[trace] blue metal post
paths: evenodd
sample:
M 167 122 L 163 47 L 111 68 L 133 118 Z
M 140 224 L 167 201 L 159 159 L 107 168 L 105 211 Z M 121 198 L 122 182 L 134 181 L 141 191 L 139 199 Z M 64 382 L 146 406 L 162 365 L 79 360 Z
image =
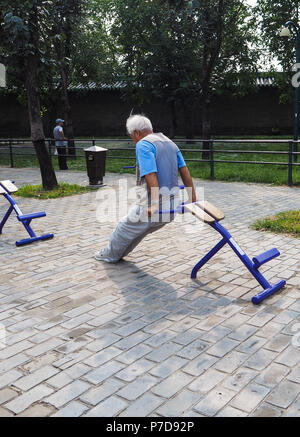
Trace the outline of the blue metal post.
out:
M 13 210 L 13 208 L 14 207 L 10 206 L 5 215 L 0 224 L 0 235 L 2 232 L 2 230 L 6 222 L 11 214 Z
M 223 238 L 217 245 L 196 264 L 192 271 L 191 276 L 192 279 L 195 279 L 198 271 L 200 270 L 202 266 L 212 258 L 227 242 L 227 238 Z

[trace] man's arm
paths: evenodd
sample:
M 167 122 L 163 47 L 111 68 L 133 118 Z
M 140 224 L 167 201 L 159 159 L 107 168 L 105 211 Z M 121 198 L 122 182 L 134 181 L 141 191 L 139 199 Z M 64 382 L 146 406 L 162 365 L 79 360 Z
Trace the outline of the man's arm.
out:
M 156 173 L 154 172 L 146 175 L 145 174 L 145 178 L 147 185 L 148 190 L 151 194 L 151 200 L 152 206 L 148 207 L 147 212 L 149 217 L 155 213 L 159 208 L 159 185 Z
M 184 167 L 179 168 L 180 175 L 182 179 L 183 183 L 188 190 L 189 201 L 192 202 L 196 202 L 196 195 L 193 180 L 187 167 L 188 166 L 184 166 Z
M 67 140 L 65 136 L 64 135 L 63 130 L 60 130 L 59 133 L 60 137 L 61 135 L 62 140 Z

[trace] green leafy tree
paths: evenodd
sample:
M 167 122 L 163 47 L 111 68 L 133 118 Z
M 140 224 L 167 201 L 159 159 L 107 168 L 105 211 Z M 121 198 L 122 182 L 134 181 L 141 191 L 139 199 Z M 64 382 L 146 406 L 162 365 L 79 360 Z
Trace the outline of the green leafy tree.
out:
M 229 88 L 235 93 L 244 92 L 254 81 L 258 57 L 256 49 L 255 22 L 244 2 L 239 0 L 164 0 L 129 0 L 125 2 L 121 0 L 109 0 L 112 17 L 112 27 L 111 31 L 115 38 L 120 52 L 120 64 L 127 87 L 126 93 L 142 103 L 153 96 L 157 96 L 169 103 L 173 116 L 173 132 L 176 127 L 176 106 L 182 107 L 185 123 L 185 133 L 188 138 L 193 138 L 193 113 L 197 104 L 202 107 L 202 137 L 209 140 L 211 134 L 210 107 L 213 92 L 221 92 Z M 242 80 L 236 77 L 246 71 Z
M 277 0 L 258 0 L 255 12 L 259 20 L 260 42 L 264 55 L 265 66 L 269 75 L 272 75 L 275 83 L 279 88 L 280 92 L 280 102 L 292 101 L 294 97 L 294 90 L 291 84 L 292 77 L 294 73 L 292 69 L 296 61 L 295 47 L 296 45 L 296 38 L 293 32 L 290 37 L 280 37 L 280 32 L 282 28 L 287 21 L 292 20 L 295 24 L 299 24 L 298 10 L 300 5 L 300 1 L 296 0 L 285 0 L 284 2 Z M 283 72 L 280 71 L 282 68 Z
M 42 77 L 45 61 L 44 40 L 44 36 L 42 32 L 42 22 L 48 18 L 48 11 L 47 6 L 51 2 L 35 0 L 16 0 L 12 2 L 8 0 L 0 0 L 0 41 L 3 62 L 8 67 L 8 71 L 13 71 L 19 81 L 23 81 L 27 96 L 29 120 L 30 122 L 32 139 L 40 167 L 42 182 L 44 188 L 49 190 L 55 188 L 58 184 L 49 154 L 46 146 L 42 120 L 41 115 L 40 92 L 40 78 Z

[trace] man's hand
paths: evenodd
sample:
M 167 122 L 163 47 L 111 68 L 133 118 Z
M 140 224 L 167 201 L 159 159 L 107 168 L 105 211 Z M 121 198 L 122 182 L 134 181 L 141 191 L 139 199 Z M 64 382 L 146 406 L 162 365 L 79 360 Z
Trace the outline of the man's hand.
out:
M 159 209 L 159 205 L 158 204 L 154 204 L 147 208 L 147 213 L 148 217 L 152 217 Z
M 181 177 L 186 189 L 187 189 L 188 194 L 189 198 L 187 203 L 197 202 L 196 201 L 196 194 L 192 178 L 187 167 L 185 166 L 181 168 L 180 167 L 179 172 Z

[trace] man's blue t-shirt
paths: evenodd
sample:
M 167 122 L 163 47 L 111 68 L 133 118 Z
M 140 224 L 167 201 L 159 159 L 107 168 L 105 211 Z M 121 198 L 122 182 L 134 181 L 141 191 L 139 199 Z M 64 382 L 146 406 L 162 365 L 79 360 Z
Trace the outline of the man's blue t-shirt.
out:
M 136 160 L 139 167 L 140 172 L 140 176 L 142 177 L 150 173 L 157 172 L 156 157 L 156 150 L 155 146 L 151 143 L 145 140 L 140 140 L 136 145 Z M 184 159 L 180 150 L 178 149 L 177 155 L 178 163 L 178 168 L 182 168 L 182 167 L 186 166 Z

